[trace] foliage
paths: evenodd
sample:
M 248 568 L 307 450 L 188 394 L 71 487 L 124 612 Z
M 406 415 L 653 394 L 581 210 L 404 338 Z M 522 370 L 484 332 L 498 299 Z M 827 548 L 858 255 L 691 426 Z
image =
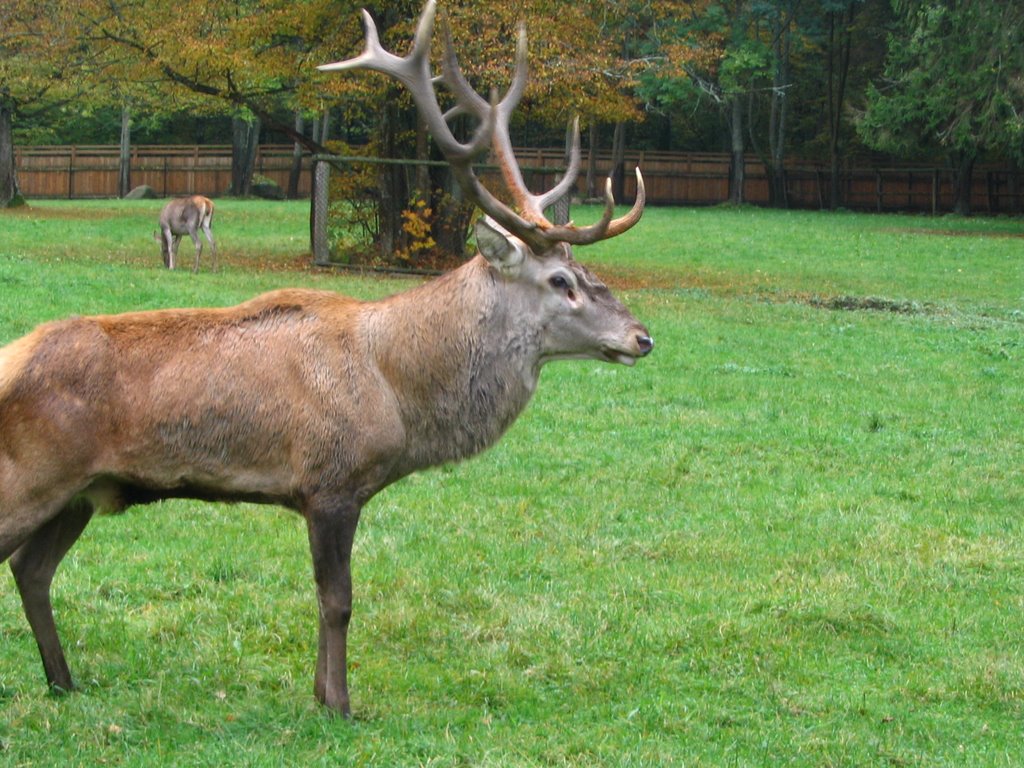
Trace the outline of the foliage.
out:
M 81 69 L 93 65 L 87 54 L 81 48 L 73 20 L 74 4 L 60 0 L 7 0 L 0 9 L 0 99 L 15 110 L 18 116 L 31 116 L 35 110 L 47 109 L 79 94 L 82 88 Z
M 411 200 L 408 208 L 402 212 L 403 223 L 402 228 L 408 237 L 407 245 L 397 251 L 395 255 L 396 260 L 414 266 L 422 262 L 423 258 L 437 247 L 432 235 L 431 221 L 434 214 L 427 201 L 422 198 L 418 197 Z
M 737 89 L 756 95 L 763 115 L 749 132 L 754 141 L 765 145 L 767 85 L 772 81 L 771 19 L 794 8 L 795 59 L 788 92 L 793 146 L 820 148 L 829 129 L 821 106 L 828 84 L 822 79 L 830 26 L 838 8 L 856 7 L 849 93 L 839 115 L 860 112 L 869 81 L 877 80 L 887 0 L 767 0 L 763 2 L 694 0 L 598 2 L 558 4 L 538 0 L 523 4 L 444 2 L 465 65 L 482 89 L 507 83 L 516 24 L 524 18 L 530 31 L 533 76 L 514 134 L 528 140 L 551 141 L 572 113 L 582 114 L 584 124 L 646 119 L 631 130 L 630 144 L 641 148 L 717 150 L 725 146 L 721 113 L 706 104 Z M 34 141 L 94 142 L 116 140 L 116 113 L 104 139 L 94 116 L 129 100 L 138 121 L 161 115 L 221 121 L 226 114 L 257 113 L 269 131 L 288 136 L 295 109 L 317 114 L 334 105 L 343 111 L 346 136 L 354 141 L 371 133 L 382 103 L 393 95 L 380 79 L 321 76 L 314 66 L 358 51 L 362 33 L 355 2 L 259 0 L 204 0 L 187 14 L 169 0 L 120 2 L 45 0 L 39 3 L 12 0 L 1 9 L 13 22 L 0 25 L 7 47 L 0 71 L 29 67 L 18 80 L 46 85 L 40 105 L 63 104 L 67 116 L 59 120 L 38 116 L 34 107 L 19 115 L 15 130 Z M 923 7 L 947 8 L 940 15 L 959 18 L 956 35 L 971 58 L 936 80 L 934 100 L 954 86 L 972 92 L 987 72 L 995 73 L 985 120 L 1001 123 L 999 142 L 985 147 L 1002 155 L 1019 153 L 1022 115 L 1019 69 L 1019 3 L 898 3 L 907 22 L 895 39 L 906 40 Z M 881 134 L 871 143 L 898 152 L 934 150 L 936 138 L 917 146 L 913 133 L 925 130 L 924 122 L 896 115 L 891 122 L 879 116 Z M 406 45 L 421 4 L 416 0 L 377 7 L 386 44 Z M 35 56 L 17 57 L 11 49 L 11 32 L 35 17 L 52 28 L 32 39 L 46 42 Z M 903 75 L 894 58 L 887 80 L 874 82 L 880 97 L 894 94 Z M 87 80 L 103 86 L 78 99 L 67 86 Z M 944 29 L 927 27 L 933 49 L 950 38 Z M 906 123 L 906 134 L 899 142 L 882 141 Z M 893 53 L 908 58 L 913 47 L 899 43 Z M 939 17 L 933 12 L 920 17 L 923 30 Z M 972 132 L 939 128 L 950 139 Z M 951 68 L 959 53 L 941 57 Z M 210 131 L 201 127 L 193 132 L 200 141 Z M 908 82 L 907 93 L 920 91 Z
M 291 110 L 321 106 L 323 96 L 332 92 L 331 84 L 316 72 L 315 65 L 327 59 L 327 49 L 357 30 L 340 21 L 353 5 L 332 3 L 261 0 L 240 3 L 235 0 L 203 0 L 182 14 L 180 4 L 166 0 L 126 0 L 115 5 L 99 0 L 83 0 L 77 15 L 85 27 L 84 37 L 90 47 L 106 58 L 127 83 L 151 83 L 159 93 L 163 110 L 189 108 L 246 116 L 252 115 L 281 133 L 294 134 L 291 123 L 277 118 L 280 107 Z
M 378 199 L 380 188 L 377 182 L 377 170 L 372 163 L 350 161 L 339 167 L 332 168 L 329 195 L 331 209 L 329 217 L 332 256 L 342 263 L 363 263 L 368 254 L 372 254 L 379 235 Z M 349 147 L 341 142 L 333 142 L 328 146 L 334 154 L 344 156 L 352 154 Z
M 14 125 L 21 121 L 38 119 L 69 99 L 79 97 L 85 90 L 83 73 L 93 65 L 90 53 L 80 47 L 72 17 L 74 4 L 63 0 L 41 0 L 35 3 L 24 0 L 11 0 L 0 5 L 0 209 L 21 200 L 17 185 L 13 148 Z
M 988 150 L 1004 151 L 1024 161 L 1024 144 L 1020 140 L 1024 116 L 1024 8 L 1018 3 L 1005 3 L 998 0 L 979 0 L 975 2 L 947 2 L 936 0 L 908 0 L 900 4 L 902 11 L 900 29 L 891 37 L 884 81 L 868 88 L 868 111 L 860 125 L 862 135 L 873 145 L 910 156 L 939 147 L 964 155 L 976 156 Z
M 518 3 L 483 3 L 459 0 L 448 7 L 455 44 L 467 73 L 477 81 L 479 93 L 487 93 L 491 87 L 505 88 L 511 77 L 516 30 L 522 22 L 527 26 L 530 49 L 530 80 L 518 120 L 538 121 L 556 128 L 562 128 L 577 115 L 585 125 L 595 120 L 606 123 L 639 118 L 629 89 L 632 83 L 628 62 L 621 60 L 620 40 L 609 16 L 609 4 L 600 2 L 552 3 L 548 0 L 530 0 Z
M 310 695 L 317 618 L 302 520 L 264 507 L 175 502 L 94 520 L 57 575 L 54 591 L 58 620 L 83 691 L 63 698 L 45 694 L 37 653 L 9 576 L 0 601 L 0 750 L 11 765 L 430 765 L 434 766 L 849 765 L 1015 766 L 1022 763 L 1024 573 L 1022 416 L 1007 404 L 1022 400 L 1024 221 L 719 209 L 652 209 L 631 233 L 580 251 L 655 334 L 656 352 L 632 369 L 569 361 L 548 366 L 533 404 L 495 449 L 474 461 L 410 477 L 375 499 L 364 513 L 354 555 L 356 599 L 350 660 L 356 720 L 327 719 Z M 237 302 L 266 287 L 304 284 L 374 298 L 409 286 L 410 281 L 358 279 L 305 268 L 306 205 L 225 200 L 217 205 L 223 272 L 196 276 L 163 270 L 148 234 L 160 202 L 40 202 L 27 211 L 2 213 L 0 339 L 7 342 L 44 320 L 76 313 Z M 825 309 L 823 299 L 841 297 L 851 311 Z M 582 223 L 599 215 L 586 208 L 573 213 Z

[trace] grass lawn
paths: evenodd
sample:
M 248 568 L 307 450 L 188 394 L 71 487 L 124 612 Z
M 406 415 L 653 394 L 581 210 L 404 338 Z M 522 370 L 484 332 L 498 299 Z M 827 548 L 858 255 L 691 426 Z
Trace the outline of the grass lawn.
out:
M 11 765 L 846 766 L 1020 766 L 1024 752 L 1024 221 L 717 209 L 651 209 L 637 230 L 578 252 L 653 331 L 655 352 L 631 370 L 597 363 L 555 363 L 545 369 L 536 399 L 498 447 L 471 462 L 421 473 L 385 490 L 365 509 L 353 558 L 355 601 L 349 657 L 354 722 L 326 717 L 311 697 L 317 612 L 305 534 L 299 517 L 274 508 L 169 502 L 94 520 L 58 573 L 54 593 L 57 620 L 81 693 L 57 699 L 46 692 L 37 652 L 7 569 L 0 577 L 0 759 Z M 51 317 L 176 305 L 226 305 L 279 285 L 312 285 L 370 298 L 408 287 L 413 279 L 366 278 L 310 269 L 306 204 L 224 201 L 213 223 L 224 267 L 218 274 L 165 271 L 152 236 L 160 202 L 37 202 L 27 210 L 0 212 L 0 343 Z

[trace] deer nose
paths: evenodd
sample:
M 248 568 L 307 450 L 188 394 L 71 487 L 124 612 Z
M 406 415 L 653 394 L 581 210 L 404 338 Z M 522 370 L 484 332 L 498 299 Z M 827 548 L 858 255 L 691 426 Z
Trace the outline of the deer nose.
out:
M 641 334 L 636 337 L 637 345 L 641 355 L 645 356 L 653 350 L 654 342 L 650 336 L 646 334 Z

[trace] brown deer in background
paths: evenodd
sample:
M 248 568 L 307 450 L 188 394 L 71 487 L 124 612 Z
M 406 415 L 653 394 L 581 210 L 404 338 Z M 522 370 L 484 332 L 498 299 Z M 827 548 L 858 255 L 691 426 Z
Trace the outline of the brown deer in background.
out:
M 601 220 L 588 227 L 552 226 L 541 213 L 545 202 L 568 191 L 579 166 L 578 139 L 568 179 L 545 197 L 527 192 L 508 141 L 508 121 L 526 79 L 525 35 L 520 35 L 514 79 L 503 101 L 486 102 L 471 90 L 459 71 L 449 40 L 443 79 L 479 123 L 467 144 L 455 140 L 435 99 L 428 60 L 435 8 L 432 0 L 422 13 L 412 53 L 401 59 L 381 50 L 369 15 L 365 54 L 324 69 L 374 68 L 395 76 L 408 86 L 466 193 L 490 216 L 476 225 L 479 254 L 447 275 L 381 301 L 360 301 L 321 290 L 278 290 L 231 308 L 162 310 L 70 319 L 46 324 L 0 350 L 0 561 L 8 557 L 52 690 L 71 689 L 72 680 L 54 623 L 49 589 L 56 568 L 96 512 L 173 497 L 277 504 L 298 511 L 306 521 L 319 605 L 319 639 L 314 689 L 317 699 L 336 713 L 350 713 L 346 674 L 347 631 L 352 608 L 350 553 L 362 506 L 382 488 L 419 469 L 472 456 L 495 442 L 525 407 L 534 391 L 542 365 L 555 359 L 588 358 L 629 365 L 652 350 L 651 335 L 595 276 L 573 259 L 570 246 L 618 235 L 640 220 L 645 190 L 638 172 L 638 201 L 626 215 L 614 220 L 610 190 Z M 491 145 L 515 200 L 515 209 L 497 201 L 477 180 L 470 161 Z
M 195 246 L 193 273 L 198 273 L 202 246 L 198 233 L 201 229 L 211 247 L 212 259 L 212 268 L 215 272 L 217 268 L 216 246 L 212 234 L 211 227 L 215 204 L 208 198 L 198 195 L 193 196 L 173 199 L 163 209 L 159 218 L 159 232 L 153 236 L 160 243 L 164 265 L 171 270 L 176 269 L 178 248 L 183 235 L 189 235 Z

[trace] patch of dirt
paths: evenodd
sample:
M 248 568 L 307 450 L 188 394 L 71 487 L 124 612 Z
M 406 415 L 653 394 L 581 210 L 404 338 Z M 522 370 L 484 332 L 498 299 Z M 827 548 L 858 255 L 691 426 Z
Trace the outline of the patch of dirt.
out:
M 831 297 L 813 297 L 807 301 L 810 305 L 832 310 L 851 311 L 859 311 L 866 310 L 909 315 L 923 314 L 929 311 L 929 306 L 914 301 L 896 300 L 870 296 L 864 297 L 843 295 Z
M 300 273 L 311 273 L 321 269 L 312 263 L 312 258 L 308 252 L 298 252 L 288 257 L 283 257 L 279 254 L 263 254 L 248 252 L 233 254 L 225 259 L 221 258 L 221 264 L 228 264 L 249 271 L 277 273 L 289 272 Z M 206 259 L 206 252 L 204 248 L 204 262 Z
M 764 275 L 750 276 L 745 280 L 743 275 L 690 274 L 674 271 L 639 272 L 629 269 L 602 265 L 597 271 L 613 290 L 702 290 L 715 296 L 728 297 L 745 296 L 772 304 L 797 303 L 834 311 L 870 311 L 904 315 L 932 314 L 939 311 L 932 305 L 915 301 L 872 296 L 841 295 L 829 296 L 785 289 L 774 290 Z
M 700 274 L 674 270 L 645 269 L 641 271 L 637 269 L 602 264 L 595 266 L 588 265 L 596 275 L 614 290 L 704 290 L 720 295 L 730 296 L 754 292 L 765 287 L 763 283 L 757 285 L 752 281 L 740 281 L 737 275 Z

